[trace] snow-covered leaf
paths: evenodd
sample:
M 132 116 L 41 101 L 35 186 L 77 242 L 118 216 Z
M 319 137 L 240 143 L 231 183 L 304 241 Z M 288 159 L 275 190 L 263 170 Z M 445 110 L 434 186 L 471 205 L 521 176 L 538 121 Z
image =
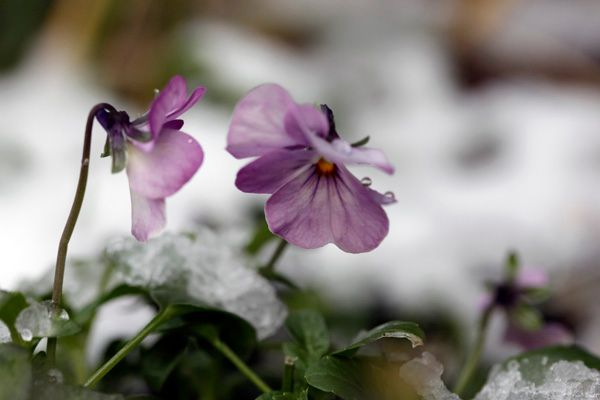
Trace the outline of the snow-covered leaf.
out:
M 256 330 L 259 338 L 264 338 L 275 332 L 282 324 L 286 315 L 286 309 L 276 296 L 274 288 L 254 270 L 246 266 L 244 258 L 234 251 L 213 232 L 207 228 L 193 234 L 165 234 L 146 243 L 139 243 L 129 238 L 116 241 L 107 246 L 106 254 L 114 269 L 112 280 L 118 283 L 147 288 L 153 297 L 162 305 L 173 304 L 188 304 L 203 305 L 221 309 L 234 314 L 248 321 Z

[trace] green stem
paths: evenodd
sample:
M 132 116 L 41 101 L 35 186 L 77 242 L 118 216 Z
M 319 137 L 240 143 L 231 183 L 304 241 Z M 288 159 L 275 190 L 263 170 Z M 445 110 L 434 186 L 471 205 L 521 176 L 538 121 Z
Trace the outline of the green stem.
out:
M 104 109 L 115 111 L 111 105 L 105 103 L 101 103 L 94 106 L 89 112 L 86 124 L 80 171 L 76 192 L 71 209 L 60 239 L 56 262 L 53 288 L 52 293 L 52 304 L 55 313 L 60 312 L 66 257 L 69 243 L 79 215 L 84 198 L 87 182 L 89 168 L 92 130 L 95 116 L 99 110 Z M 48 358 L 51 365 L 55 365 L 55 359 L 57 342 L 57 338 L 48 338 L 47 351 Z
M 282 392 L 293 392 L 293 383 L 294 371 L 295 367 L 293 358 L 286 356 L 284 360 L 284 373 L 282 383 Z
M 84 387 L 89 388 L 94 386 L 111 370 L 146 338 L 152 332 L 172 316 L 170 307 L 167 307 L 162 310 L 137 334 L 130 340 L 109 360 L 104 364 L 85 382 Z
M 207 337 L 208 341 L 231 362 L 235 365 L 240 372 L 247 378 L 260 390 L 264 393 L 268 393 L 273 390 L 246 364 L 229 348 L 229 346 L 216 337 Z
M 484 345 L 490 318 L 494 309 L 494 305 L 492 304 L 485 309 L 479 322 L 477 336 L 473 349 L 464 364 L 454 389 L 454 391 L 458 396 L 462 396 L 463 392 L 467 388 L 473 374 L 479 362 Z
M 277 262 L 282 255 L 288 244 L 288 242 L 281 238 L 280 241 L 275 251 L 265 266 L 261 268 L 261 273 L 267 274 L 271 274 L 274 272 L 275 266 Z

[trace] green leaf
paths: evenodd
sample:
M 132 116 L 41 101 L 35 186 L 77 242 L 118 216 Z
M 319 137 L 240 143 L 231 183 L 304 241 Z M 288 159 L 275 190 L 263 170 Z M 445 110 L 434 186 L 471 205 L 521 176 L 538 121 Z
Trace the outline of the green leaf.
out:
M 514 308 L 511 312 L 511 318 L 522 328 L 526 330 L 534 331 L 542 328 L 543 322 L 543 317 L 540 311 L 533 307 L 525 304 L 521 304 Z
M 256 400 L 308 400 L 308 394 L 306 390 L 303 391 L 298 393 L 286 392 L 276 391 L 264 394 L 258 397 Z
M 520 354 L 507 360 L 502 364 L 506 369 L 511 362 L 517 362 L 521 373 L 524 379 L 536 383 L 540 383 L 546 370 L 550 368 L 555 363 L 561 361 L 581 361 L 589 368 L 600 371 L 600 359 L 578 346 L 574 345 L 570 346 L 553 346 L 534 350 Z
M 370 136 L 366 136 L 358 141 L 351 144 L 352 147 L 360 147 L 365 145 L 369 142 L 370 138 Z
M 507 255 L 505 263 L 505 272 L 506 276 L 509 281 L 514 281 L 518 274 L 520 266 L 520 259 L 518 253 L 514 251 L 510 251 Z
M 246 252 L 251 255 L 255 255 L 268 243 L 276 238 L 270 231 L 264 217 L 264 215 L 261 210 L 257 225 L 252 236 L 252 239 L 246 244 L 245 249 Z
M 157 343 L 147 350 L 142 350 L 141 361 L 141 371 L 150 387 L 155 391 L 159 391 L 162 387 L 169 376 L 186 354 L 188 343 L 188 339 L 178 335 L 170 334 L 162 337 Z
M 286 328 L 296 344 L 287 346 L 291 356 L 296 356 L 304 361 L 316 360 L 325 354 L 328 350 L 330 346 L 330 342 L 329 333 L 324 319 L 322 315 L 313 310 L 306 309 L 292 312 L 288 317 L 285 323 Z
M 274 288 L 252 268 L 247 267 L 245 258 L 235 252 L 217 235 L 209 229 L 204 229 L 192 234 L 166 234 L 142 244 L 130 239 L 114 242 L 107 248 L 106 255 L 107 260 L 112 263 L 114 271 L 113 275 L 120 283 L 143 288 L 147 291 L 155 302 L 163 308 L 172 305 L 185 305 L 224 310 L 248 321 L 256 330 L 258 337 L 263 338 L 275 332 L 285 317 L 286 309 L 276 295 Z
M 44 384 L 40 384 L 36 383 L 34 386 L 35 390 L 32 397 L 33 399 L 56 400 L 124 400 L 125 398 L 121 395 L 115 394 L 115 395 L 99 393 L 99 392 L 88 390 L 81 387 L 70 386 L 50 383 Z
M 255 347 L 257 342 L 256 333 L 254 329 L 248 322 L 234 314 L 218 309 L 206 306 L 187 304 L 170 305 L 173 315 L 172 320 L 161 326 L 160 331 L 184 334 L 193 337 L 206 337 L 211 336 L 217 338 L 226 343 L 239 355 L 243 357 L 248 356 Z
M 374 328 L 360 336 L 362 337 L 350 345 L 333 353 L 333 355 L 348 356 L 354 355 L 361 347 L 384 338 L 391 338 L 408 339 L 414 347 L 422 345 L 425 336 L 423 332 L 417 324 L 412 322 L 396 321 L 390 321 Z
M 15 327 L 15 322 L 20 312 L 28 306 L 27 302 L 24 295 L 18 292 L 12 292 L 0 291 L 0 318 L 7 326 L 10 332 L 13 342 L 18 343 L 20 342 L 20 337 Z
M 0 399 L 13 400 L 27 400 L 29 396 L 32 379 L 32 368 L 29 359 L 29 353 L 23 349 L 11 344 L 0 344 Z
M 305 376 L 307 382 L 312 386 L 322 391 L 332 393 L 346 400 L 357 400 L 365 398 L 366 391 L 361 381 L 362 371 L 359 363 L 356 359 L 343 358 L 332 356 L 326 356 L 309 366 Z
M 130 396 L 125 399 L 127 400 L 161 400 L 157 397 L 148 395 L 133 395 L 135 396 Z

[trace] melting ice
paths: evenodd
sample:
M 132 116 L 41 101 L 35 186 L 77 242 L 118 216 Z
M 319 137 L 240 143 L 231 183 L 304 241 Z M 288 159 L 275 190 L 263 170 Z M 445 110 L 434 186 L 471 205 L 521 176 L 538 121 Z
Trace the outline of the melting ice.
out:
M 486 384 L 473 400 L 600 400 L 600 371 L 586 367 L 581 361 L 561 361 L 546 365 L 542 364 L 539 374 L 535 374 L 533 380 L 525 379 L 520 371 L 521 365 L 516 361 L 510 361 L 507 366 L 499 365 L 494 367 Z M 424 400 L 461 400 L 458 396 L 447 389 L 441 379 L 443 367 L 431 354 L 425 352 L 420 358 L 416 358 L 404 364 L 400 369 L 400 374 L 403 379 L 410 384 Z
M 220 238 L 213 232 L 206 228 L 192 234 L 165 234 L 144 244 L 135 241 L 129 238 L 116 241 L 109 245 L 106 253 L 109 259 L 114 262 L 116 280 L 135 286 L 141 286 L 153 289 L 183 291 L 191 298 L 208 305 L 221 308 L 242 317 L 254 326 L 259 338 L 264 338 L 275 332 L 282 324 L 286 315 L 285 307 L 278 299 L 272 286 L 254 270 L 246 266 L 244 258 L 235 252 Z

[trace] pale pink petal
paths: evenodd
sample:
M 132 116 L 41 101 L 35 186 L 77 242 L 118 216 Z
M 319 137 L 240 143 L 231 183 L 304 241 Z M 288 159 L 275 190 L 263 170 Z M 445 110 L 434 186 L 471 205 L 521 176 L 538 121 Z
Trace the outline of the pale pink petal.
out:
M 277 84 L 265 84 L 255 88 L 239 101 L 234 110 L 227 138 L 227 149 L 235 158 L 243 158 L 263 155 L 273 150 L 289 147 L 307 146 L 304 129 L 315 129 L 328 123 L 321 112 L 312 113 L 303 106 L 296 104 L 287 91 Z M 320 124 L 319 118 L 323 119 Z
M 138 194 L 131 190 L 132 220 L 132 227 L 131 231 L 134 237 L 139 241 L 145 241 L 149 238 L 162 230 L 166 224 L 165 207 L 165 200 L 161 198 L 157 199 L 150 199 Z
M 518 272 L 516 279 L 516 285 L 521 288 L 544 288 L 548 287 L 549 283 L 549 277 L 546 271 L 542 269 L 538 268 L 524 267 Z
M 134 146 L 129 146 L 127 170 L 130 188 L 137 193 L 145 197 L 155 199 L 167 197 L 178 191 L 184 184 L 188 182 L 202 164 L 203 158 L 203 151 L 197 141 L 190 136 L 180 131 L 165 129 L 156 141 L 152 150 L 147 152 Z
M 373 166 L 378 168 L 389 174 L 394 173 L 394 168 L 388 160 L 383 151 L 376 149 L 365 147 L 353 147 L 347 142 L 341 139 L 334 139 L 331 143 L 317 135 L 307 136 L 311 139 L 311 144 L 319 154 L 329 161 L 338 164 L 360 164 Z
M 386 214 L 366 188 L 344 168 L 338 166 L 336 174 L 327 176 L 318 174 L 315 168 L 307 169 L 275 192 L 267 202 L 265 208 L 266 218 L 271 231 L 293 244 L 305 248 L 316 248 L 332 242 L 345 252 L 356 253 L 370 251 L 379 245 L 388 232 L 389 224 Z
M 335 180 L 336 184 L 331 189 L 331 225 L 336 245 L 345 251 L 353 253 L 367 252 L 377 247 L 388 233 L 389 223 L 386 213 L 378 202 L 374 201 L 372 190 L 365 187 L 347 170 L 343 167 L 338 167 L 338 179 Z
M 154 100 L 151 105 L 148 115 L 148 119 L 150 130 L 154 139 L 158 137 L 165 123 L 176 118 L 195 104 L 202 97 L 205 92 L 205 88 L 201 87 L 196 88 L 188 98 L 186 83 L 183 77 L 179 76 L 174 76 Z
M 272 232 L 280 236 L 290 243 L 300 247 L 310 249 L 323 246 L 334 241 L 330 223 L 330 216 L 329 187 L 331 183 L 329 179 L 319 177 L 313 167 L 306 170 L 275 192 L 267 201 L 265 207 L 265 215 L 269 227 Z
M 206 87 L 199 86 L 194 89 L 185 102 L 178 107 L 168 113 L 167 118 L 167 122 L 175 119 L 184 113 L 192 107 L 203 97 L 206 92 Z
M 372 189 L 368 188 L 368 190 L 372 198 L 378 203 L 382 205 L 387 205 L 392 204 L 397 202 L 397 201 L 393 192 L 389 192 L 389 191 L 383 194 Z
M 292 179 L 304 169 L 311 168 L 311 162 L 315 157 L 315 153 L 304 149 L 297 150 L 275 150 L 264 155 L 244 167 L 238 172 L 235 183 L 237 188 L 244 192 L 251 193 L 272 193 Z
M 290 108 L 285 116 L 284 121 L 285 129 L 287 134 L 295 138 L 296 141 L 305 145 L 310 145 L 312 136 L 326 137 L 329 130 L 329 124 L 325 115 L 321 110 L 310 104 L 299 105 L 295 104 L 295 106 Z

